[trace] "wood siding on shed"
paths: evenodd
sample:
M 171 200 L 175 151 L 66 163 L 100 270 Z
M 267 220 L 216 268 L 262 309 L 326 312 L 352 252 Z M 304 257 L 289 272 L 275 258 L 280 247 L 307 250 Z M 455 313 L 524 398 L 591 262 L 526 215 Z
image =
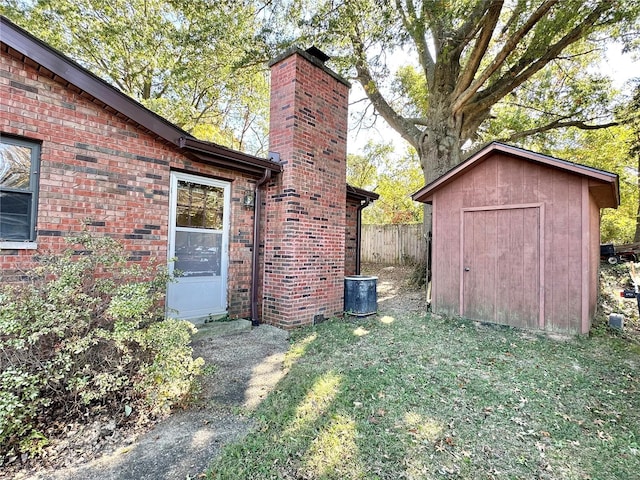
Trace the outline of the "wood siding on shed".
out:
M 594 197 L 590 195 L 589 199 L 590 203 L 589 212 L 589 227 L 590 233 L 589 244 L 589 284 L 590 288 L 589 297 L 589 305 L 588 316 L 590 329 L 590 321 L 595 316 L 597 309 L 597 299 L 599 291 L 599 276 L 600 254 L 600 209 Z M 582 333 L 588 333 L 588 328 L 585 332 L 584 328 Z
M 543 211 L 540 204 L 505 206 L 463 209 L 461 229 L 461 255 L 463 267 L 460 284 L 461 315 L 470 318 L 519 327 L 538 328 L 542 320 L 540 315 L 543 307 L 541 300 L 541 264 L 544 236 L 540 228 Z
M 584 187 L 582 178 L 578 175 L 502 154 L 496 154 L 470 169 L 455 181 L 442 187 L 433 195 L 434 212 L 434 282 L 432 294 L 434 311 L 456 315 L 461 312 L 460 276 L 464 266 L 460 264 L 462 212 L 466 210 L 487 207 L 515 208 L 525 204 L 539 204 L 545 207 L 539 230 L 524 224 L 524 235 L 538 235 L 544 233 L 540 250 L 542 270 L 539 277 L 541 282 L 543 311 L 541 327 L 551 331 L 572 332 L 583 332 L 583 271 L 584 266 L 583 230 L 594 230 L 595 219 L 590 215 L 583 217 Z M 516 275 L 518 268 L 511 270 L 500 270 L 499 274 L 504 277 L 496 285 L 500 288 L 523 288 L 522 280 Z M 499 242 L 505 227 L 501 227 L 494 240 Z M 526 261 L 521 268 L 529 268 L 530 261 Z M 518 255 L 514 255 L 508 262 L 514 262 Z M 582 225 L 588 217 L 590 225 Z M 589 276 L 592 285 L 593 275 L 590 271 Z

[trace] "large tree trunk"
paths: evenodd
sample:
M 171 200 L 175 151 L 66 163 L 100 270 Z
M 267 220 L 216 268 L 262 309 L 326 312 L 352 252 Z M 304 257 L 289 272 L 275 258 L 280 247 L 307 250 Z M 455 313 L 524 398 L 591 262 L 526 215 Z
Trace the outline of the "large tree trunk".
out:
M 429 184 L 460 163 L 461 159 L 461 130 L 450 110 L 450 104 L 445 101 L 431 103 L 428 115 L 429 123 L 425 128 L 419 143 L 419 153 L 425 184 Z M 425 209 L 425 230 L 431 231 L 431 220 L 427 221 L 427 213 Z
M 425 183 L 428 184 L 435 180 L 460 163 L 461 159 L 461 124 L 451 112 L 450 102 L 445 98 L 436 98 L 432 97 L 428 115 L 429 123 L 425 128 L 419 143 L 419 152 Z M 427 243 L 426 263 L 426 278 L 428 283 L 431 278 L 431 259 L 437 254 L 431 250 L 432 228 L 432 205 L 424 204 L 424 237 Z

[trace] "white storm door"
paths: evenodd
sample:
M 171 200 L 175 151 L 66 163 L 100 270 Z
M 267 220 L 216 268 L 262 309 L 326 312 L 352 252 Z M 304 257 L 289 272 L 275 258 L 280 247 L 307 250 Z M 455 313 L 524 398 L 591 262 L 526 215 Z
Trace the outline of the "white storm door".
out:
M 171 172 L 169 235 L 169 272 L 176 275 L 175 281 L 169 283 L 167 297 L 168 317 L 184 319 L 197 319 L 212 315 L 224 314 L 227 310 L 227 287 L 230 197 L 230 183 L 177 172 Z

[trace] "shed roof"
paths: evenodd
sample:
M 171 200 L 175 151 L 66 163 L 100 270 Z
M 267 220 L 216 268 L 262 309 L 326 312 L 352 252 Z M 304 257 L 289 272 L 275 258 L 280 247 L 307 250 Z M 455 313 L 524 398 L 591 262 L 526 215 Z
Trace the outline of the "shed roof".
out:
M 413 200 L 425 203 L 430 203 L 434 192 L 454 181 L 469 170 L 473 168 L 494 154 L 498 153 L 508 155 L 519 159 L 576 174 L 590 179 L 589 188 L 600 208 L 618 208 L 620 201 L 618 175 L 613 173 L 570 162 L 517 147 L 497 142 L 492 142 L 437 179 L 423 187 L 412 195 Z
M 146 131 L 160 140 L 174 145 L 188 155 L 201 161 L 215 165 L 254 174 L 262 174 L 266 168 L 279 173 L 283 170 L 280 163 L 267 159 L 232 150 L 211 142 L 198 140 L 187 132 L 134 100 L 52 47 L 11 22 L 5 16 L 0 16 L 0 49 L 35 69 L 40 73 L 62 84 L 100 107 Z

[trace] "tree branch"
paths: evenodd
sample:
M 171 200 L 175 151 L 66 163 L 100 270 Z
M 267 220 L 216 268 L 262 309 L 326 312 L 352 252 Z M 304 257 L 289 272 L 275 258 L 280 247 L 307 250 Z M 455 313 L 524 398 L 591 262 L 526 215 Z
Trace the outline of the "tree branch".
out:
M 472 81 L 487 51 L 491 39 L 495 30 L 504 3 L 503 0 L 493 0 L 484 13 L 483 11 L 484 18 L 482 22 L 480 37 L 476 41 L 467 63 L 462 73 L 454 91 L 456 98 L 460 92 L 468 88 Z
M 406 121 L 415 125 L 419 125 L 428 126 L 429 124 L 428 119 L 424 118 L 405 118 L 405 122 Z
M 351 33 L 351 39 L 356 59 L 355 65 L 357 74 L 357 80 L 362 86 L 367 96 L 375 108 L 387 122 L 390 126 L 400 133 L 403 138 L 416 148 L 419 144 L 419 139 L 422 132 L 413 124 L 408 122 L 392 108 L 380 92 L 368 68 L 363 44 L 356 33 Z
M 443 27 L 439 20 L 438 14 L 434 15 L 430 8 L 432 7 L 431 2 L 423 1 L 422 4 L 422 20 L 425 25 L 428 25 L 434 43 L 436 63 L 440 52 L 442 48 Z
M 505 0 L 484 0 L 483 2 L 479 2 L 475 7 L 464 24 L 455 32 L 455 36 L 459 39 L 459 43 L 456 49 L 459 55 L 463 50 L 471 41 L 477 33 L 483 27 L 483 22 L 480 21 L 482 18 L 492 6 L 492 4 L 498 3 L 503 4 Z M 500 4 L 500 9 L 503 7 Z
M 517 132 L 508 137 L 500 139 L 496 139 L 496 141 L 505 142 L 513 141 L 533 135 L 538 133 L 542 133 L 551 130 L 563 128 L 574 127 L 584 130 L 598 130 L 620 125 L 622 122 L 610 122 L 605 124 L 591 125 L 581 120 L 572 120 L 566 121 L 560 120 L 556 120 L 545 125 L 527 130 Z
M 564 49 L 584 36 L 588 29 L 592 28 L 596 22 L 609 6 L 607 2 L 601 2 L 580 24 L 575 27 L 557 42 L 546 49 L 545 53 L 536 60 L 529 57 L 523 57 L 496 82 L 486 90 L 482 92 L 478 92 L 473 108 L 478 109 L 488 108 L 533 76 L 536 73 L 545 67 L 548 63 L 557 58 Z
M 396 0 L 396 7 L 400 14 L 402 19 L 402 23 L 411 36 L 415 44 L 418 51 L 419 61 L 423 69 L 428 85 L 432 85 L 435 71 L 435 62 L 429 50 L 426 39 L 425 33 L 425 23 L 422 18 L 418 18 L 414 5 L 412 0 L 407 0 L 407 4 L 408 14 L 404 11 L 401 0 Z
M 460 111 L 482 86 L 494 73 L 498 71 L 508 57 L 519 43 L 547 13 L 560 0 L 547 0 L 531 15 L 518 31 L 511 35 L 493 60 L 484 70 L 478 78 L 474 81 L 462 92 L 458 95 L 453 104 L 452 109 L 454 113 Z

